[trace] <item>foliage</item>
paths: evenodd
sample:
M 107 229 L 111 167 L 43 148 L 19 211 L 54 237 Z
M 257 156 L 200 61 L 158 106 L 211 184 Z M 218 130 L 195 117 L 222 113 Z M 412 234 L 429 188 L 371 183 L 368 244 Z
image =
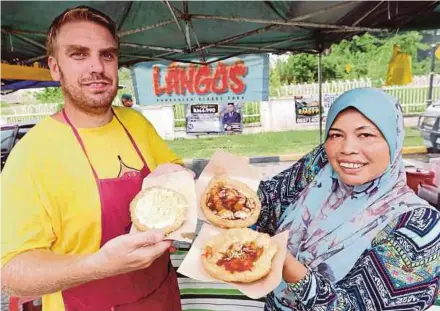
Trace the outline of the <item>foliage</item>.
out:
M 44 88 L 44 89 L 35 93 L 35 97 L 38 103 L 43 103 L 43 104 L 47 103 L 54 104 L 58 104 L 64 102 L 63 94 L 62 93 L 61 88 L 55 87 L 47 87 L 49 88 Z
M 429 49 L 429 45 L 423 43 L 423 34 L 415 31 L 384 37 L 374 36 L 368 33 L 360 36 L 354 36 L 351 41 L 343 40 L 338 44 L 334 44 L 323 57 L 323 80 L 326 81 L 342 79 L 348 80 L 368 77 L 374 80 L 385 79 L 389 61 L 392 55 L 392 47 L 396 44 L 400 46 L 402 52 L 410 54 L 412 59 L 412 69 L 413 75 L 421 75 L 429 73 L 430 67 L 430 59 L 425 57 L 419 57 L 418 54 Z M 304 54 L 290 55 L 286 61 L 277 61 L 273 69 L 279 74 L 281 82 L 286 84 L 297 83 L 317 82 L 317 76 L 318 58 L 316 55 Z
M 270 70 L 269 79 L 270 91 L 270 95 L 274 95 L 275 90 L 281 86 L 281 77 L 279 71 L 272 68 Z

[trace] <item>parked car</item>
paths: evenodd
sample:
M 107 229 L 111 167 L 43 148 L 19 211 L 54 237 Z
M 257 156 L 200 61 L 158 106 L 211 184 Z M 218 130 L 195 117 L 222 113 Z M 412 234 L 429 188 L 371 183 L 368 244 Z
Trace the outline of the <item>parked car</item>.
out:
M 430 153 L 440 153 L 440 98 L 438 101 L 428 107 L 427 108 L 423 115 L 419 117 L 418 123 L 418 127 L 422 135 L 425 145 Z
M 10 153 L 13 148 L 21 138 L 23 138 L 26 133 L 36 124 L 36 121 L 27 121 L 22 123 L 3 125 L 1 127 L 1 170 L 2 170 Z

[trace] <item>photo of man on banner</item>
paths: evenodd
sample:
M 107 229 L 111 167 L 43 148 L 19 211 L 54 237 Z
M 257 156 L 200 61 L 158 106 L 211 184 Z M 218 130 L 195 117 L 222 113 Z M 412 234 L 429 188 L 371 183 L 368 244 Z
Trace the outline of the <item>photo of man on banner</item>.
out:
M 225 112 L 224 112 L 222 120 L 223 127 L 225 132 L 230 133 L 238 132 L 242 132 L 242 125 L 241 106 L 240 104 L 236 104 L 232 102 L 229 102 L 226 106 Z

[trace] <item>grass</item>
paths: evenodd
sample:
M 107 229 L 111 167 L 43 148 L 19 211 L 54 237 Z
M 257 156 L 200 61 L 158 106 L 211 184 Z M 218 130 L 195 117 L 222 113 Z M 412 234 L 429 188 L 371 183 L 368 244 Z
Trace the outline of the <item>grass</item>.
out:
M 223 136 L 195 139 L 191 139 L 168 141 L 169 146 L 180 156 L 184 158 L 209 158 L 217 150 L 221 150 L 243 156 L 263 156 L 278 155 L 288 153 L 304 153 L 311 150 L 314 147 L 319 144 L 319 131 L 315 130 L 307 131 L 291 131 L 271 133 L 252 134 L 246 135 Z M 420 146 L 424 144 L 418 129 L 406 128 L 406 134 L 404 144 L 406 146 Z

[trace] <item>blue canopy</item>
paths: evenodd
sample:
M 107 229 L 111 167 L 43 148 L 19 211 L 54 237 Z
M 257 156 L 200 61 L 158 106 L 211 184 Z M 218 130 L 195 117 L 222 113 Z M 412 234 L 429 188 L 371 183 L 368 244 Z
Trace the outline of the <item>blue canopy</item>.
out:
M 61 84 L 57 81 L 45 81 L 23 80 L 2 80 L 1 87 L 1 93 L 4 94 L 8 94 L 16 91 L 22 89 L 36 88 L 53 87 L 57 87 Z

